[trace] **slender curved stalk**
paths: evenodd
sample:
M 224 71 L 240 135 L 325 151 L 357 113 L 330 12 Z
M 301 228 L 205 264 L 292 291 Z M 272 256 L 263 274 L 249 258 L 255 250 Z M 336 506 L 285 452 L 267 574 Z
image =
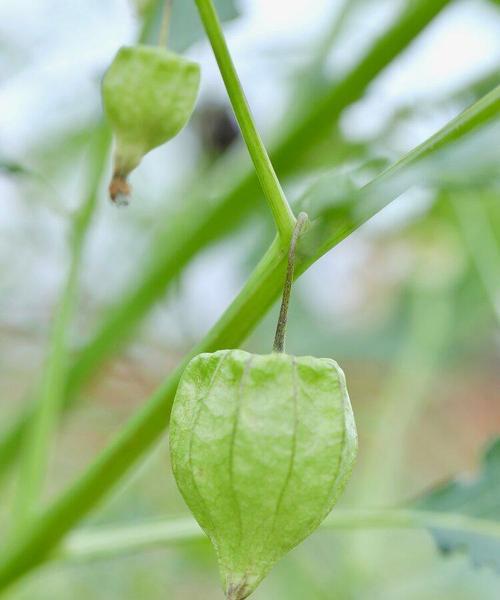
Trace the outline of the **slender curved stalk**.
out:
M 41 563 L 74 525 L 113 489 L 126 472 L 130 470 L 167 428 L 172 403 L 180 375 L 185 364 L 195 354 L 238 346 L 262 318 L 279 294 L 283 279 L 286 255 L 279 240 L 275 240 L 235 300 L 200 344 L 186 357 L 181 365 L 167 379 L 79 479 L 38 517 L 22 535 L 10 540 L 9 552 L 0 563 L 0 589 L 5 588 L 25 573 Z M 447 140 L 452 141 L 500 113 L 500 86 L 451 122 L 439 132 L 355 194 L 349 204 L 334 202 L 321 218 L 314 220 L 302 238 L 298 247 L 296 277 L 323 255 L 421 178 L 421 172 L 410 169 L 416 161 L 432 154 L 435 149 L 443 147 Z
M 301 212 L 298 216 L 296 224 L 291 238 L 288 256 L 287 267 L 281 304 L 276 331 L 273 347 L 273 352 L 284 353 L 286 328 L 291 292 L 294 276 L 296 256 L 296 247 L 300 236 L 308 218 L 306 212 Z
M 80 353 L 69 372 L 65 391 L 66 407 L 70 408 L 79 398 L 78 392 L 108 357 L 122 347 L 141 320 L 193 257 L 216 238 L 220 238 L 236 227 L 253 210 L 257 210 L 259 190 L 255 172 L 245 171 L 237 177 L 231 188 L 214 203 L 187 203 L 180 217 L 169 220 L 170 226 L 166 228 L 150 254 L 152 258 L 139 281 L 109 312 L 96 335 Z M 362 58 L 340 83 L 336 82 L 312 100 L 292 124 L 288 126 L 272 154 L 273 163 L 281 176 L 291 173 L 301 159 L 325 134 L 325 122 L 333 128 L 344 108 L 361 97 L 369 85 L 386 66 L 391 63 L 452 0 L 421 0 L 412 3 L 370 47 Z M 0 474 L 4 474 L 15 459 L 32 416 L 29 407 L 0 438 Z M 146 39 L 149 23 L 146 23 L 140 38 L 142 42 Z M 182 236 L 176 235 L 177 231 L 184 231 Z
M 264 145 L 255 125 L 249 106 L 240 82 L 233 62 L 215 9 L 212 0 L 195 0 L 206 32 L 209 39 L 221 73 L 230 100 L 244 139 L 253 162 L 257 176 L 269 206 L 272 212 L 280 238 L 285 245 L 289 243 L 295 224 L 295 218 L 282 189 Z
M 55 561 L 80 562 L 113 558 L 150 549 L 207 539 L 204 533 L 194 519 L 186 517 L 175 519 L 154 521 L 132 525 L 108 527 L 78 531 L 71 535 L 59 550 L 52 557 Z M 411 530 L 434 529 L 465 532 L 500 540 L 500 525 L 496 521 L 475 518 L 460 514 L 408 509 L 349 509 L 335 508 L 320 526 L 320 530 L 337 530 L 398 529 Z
M 29 431 L 20 471 L 19 486 L 15 514 L 16 518 L 15 529 L 20 530 L 29 518 L 39 499 L 47 466 L 51 441 L 57 425 L 58 416 L 64 402 L 64 389 L 68 366 L 68 346 L 67 333 L 74 313 L 77 297 L 78 279 L 87 232 L 90 225 L 106 164 L 106 159 L 110 146 L 110 136 L 107 129 L 100 125 L 89 148 L 90 164 L 84 203 L 74 217 L 70 241 L 71 255 L 67 278 L 54 321 L 47 361 L 43 373 L 39 396 L 36 401 L 36 407 Z

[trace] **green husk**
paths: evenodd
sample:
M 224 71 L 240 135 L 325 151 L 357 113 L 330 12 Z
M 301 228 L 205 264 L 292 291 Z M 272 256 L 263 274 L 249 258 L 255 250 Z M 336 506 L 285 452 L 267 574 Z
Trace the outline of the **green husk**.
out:
M 277 561 L 316 529 L 334 506 L 350 475 L 357 451 L 357 438 L 354 420 L 343 373 L 334 360 L 309 357 L 295 357 L 285 354 L 255 355 L 239 350 L 224 350 L 211 354 L 202 354 L 194 358 L 184 371 L 173 406 L 171 421 L 170 444 L 174 475 L 184 499 L 215 548 L 227 598 L 241 600 L 251 594 Z
M 131 47 L 121 47 L 103 78 L 102 87 L 103 105 L 115 137 L 115 152 L 113 178 L 110 187 L 110 195 L 115 201 L 120 195 L 127 196 L 130 192 L 126 179 L 128 174 L 137 167 L 145 154 L 176 136 L 187 123 L 193 111 L 198 93 L 200 80 L 200 68 L 198 64 L 160 47 L 139 45 Z

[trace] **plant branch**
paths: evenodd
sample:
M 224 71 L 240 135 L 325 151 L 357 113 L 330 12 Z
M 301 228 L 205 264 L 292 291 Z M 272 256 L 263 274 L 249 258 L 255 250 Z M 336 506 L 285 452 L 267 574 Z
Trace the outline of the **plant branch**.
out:
M 269 206 L 272 212 L 278 233 L 283 243 L 287 245 L 291 237 L 295 223 L 295 218 L 282 189 L 264 145 L 255 125 L 249 106 L 240 82 L 223 33 L 222 28 L 213 4 L 212 0 L 195 0 L 204 27 L 210 42 L 229 96 L 233 109 L 255 168 L 256 173 Z
M 164 6 L 159 36 L 158 37 L 158 46 L 165 48 L 168 43 L 169 32 L 173 2 L 173 0 L 164 0 Z
M 71 535 L 58 552 L 51 557 L 55 560 L 69 562 L 80 562 L 107 559 L 154 548 L 207 539 L 205 534 L 193 518 L 185 518 L 153 521 L 134 525 L 108 527 L 78 531 Z M 460 514 L 407 509 L 350 509 L 334 508 L 320 526 L 320 530 L 336 530 L 401 529 L 410 530 L 433 529 L 467 532 L 471 534 L 483 535 L 500 540 L 500 526 L 498 522 L 488 519 L 479 519 Z
M 19 486 L 15 514 L 15 527 L 18 531 L 25 525 L 39 501 L 49 456 L 50 446 L 64 399 L 64 388 L 68 367 L 68 346 L 67 333 L 74 313 L 77 297 L 78 279 L 86 236 L 96 204 L 97 197 L 106 164 L 106 158 L 110 145 L 109 132 L 103 126 L 99 126 L 89 147 L 90 164 L 87 189 L 84 202 L 78 212 L 74 216 L 70 241 L 71 253 L 70 263 L 66 280 L 54 321 L 47 361 L 43 371 L 43 376 L 40 386 L 40 394 L 36 400 L 34 416 L 31 422 L 20 471 Z
M 25 573 L 44 561 L 51 551 L 77 522 L 107 495 L 167 428 L 171 407 L 181 372 L 191 357 L 201 352 L 210 352 L 223 348 L 238 347 L 271 306 L 279 294 L 284 275 L 285 261 L 279 239 L 275 240 L 236 298 L 217 323 L 197 347 L 186 357 L 181 365 L 166 380 L 80 478 L 46 509 L 21 535 L 10 540 L 9 552 L 0 563 L 0 589 L 5 588 Z M 500 113 L 500 86 L 452 121 L 438 133 L 352 196 L 350 204 L 334 202 L 322 216 L 313 221 L 301 240 L 298 250 L 296 276 L 303 272 L 323 255 L 407 189 L 421 180 L 421 171 L 411 168 L 418 161 L 444 146 L 447 140 L 453 141 Z

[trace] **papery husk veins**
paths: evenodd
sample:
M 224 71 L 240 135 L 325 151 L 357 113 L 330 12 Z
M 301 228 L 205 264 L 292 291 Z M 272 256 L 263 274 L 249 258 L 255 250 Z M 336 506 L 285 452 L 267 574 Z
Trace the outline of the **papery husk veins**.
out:
M 334 360 L 314 357 L 295 357 L 285 354 L 254 355 L 240 350 L 223 350 L 212 354 L 201 354 L 190 362 L 182 377 L 172 411 L 170 441 L 173 469 L 180 490 L 190 509 L 211 540 L 216 551 L 227 597 L 236 600 L 246 598 L 280 558 L 315 530 L 330 511 L 348 480 L 357 453 L 357 435 L 343 372 Z

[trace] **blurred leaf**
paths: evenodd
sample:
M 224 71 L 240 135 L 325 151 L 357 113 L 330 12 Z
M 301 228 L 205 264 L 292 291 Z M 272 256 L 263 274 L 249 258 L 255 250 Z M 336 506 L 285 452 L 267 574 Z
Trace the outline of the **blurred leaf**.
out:
M 495 226 L 497 225 L 485 207 L 484 199 L 475 191 L 469 195 L 461 194 L 451 203 L 455 211 L 456 217 L 464 237 L 465 245 L 468 249 L 498 323 L 500 323 L 500 246 L 495 237 Z
M 34 175 L 29 169 L 19 163 L 0 158 L 0 173 L 12 176 L 28 176 L 30 177 Z
M 76 533 L 70 537 L 65 545 L 54 557 L 75 561 L 95 560 L 127 553 L 158 546 L 163 547 L 170 544 L 176 544 L 199 539 L 205 540 L 205 536 L 199 526 L 193 518 L 188 517 L 127 526 L 103 527 L 85 530 Z
M 473 81 L 468 85 L 458 90 L 453 94 L 453 98 L 473 97 L 478 98 L 487 93 L 500 84 L 500 71 L 497 67 L 487 72 L 477 79 Z M 497 1 L 500 5 L 500 0 Z
M 475 182 L 485 174 L 483 162 L 476 162 L 477 148 L 486 140 L 497 139 L 499 126 L 498 117 L 500 110 L 500 85 L 451 121 L 436 133 L 361 188 L 356 189 L 347 176 L 341 181 L 336 173 L 326 173 L 307 191 L 299 204 L 300 210 L 305 210 L 315 223 L 304 235 L 300 248 L 303 258 L 308 254 L 313 255 L 327 240 L 332 241 L 332 228 L 353 231 L 362 213 L 373 215 L 385 205 L 389 197 L 394 198 L 417 185 L 443 186 L 449 189 L 474 177 Z M 499 156 L 494 151 L 495 147 L 488 145 L 491 160 L 499 160 Z M 498 182 L 496 172 L 491 179 L 487 177 L 488 185 Z M 440 167 L 446 172 L 444 178 L 440 174 Z M 492 167 L 488 161 L 488 170 Z
M 480 519 L 484 522 L 500 522 L 500 438 L 497 438 L 485 453 L 481 470 L 477 477 L 473 480 L 457 479 L 443 485 L 430 492 L 416 503 L 416 507 L 426 511 L 452 513 Z M 467 551 L 474 565 L 489 565 L 500 571 L 500 538 L 499 531 L 487 526 L 479 527 L 475 530 L 471 528 L 465 529 L 459 527 L 453 529 L 434 526 L 430 528 L 440 550 L 444 553 L 459 551 Z
M 208 541 L 203 531 L 192 517 L 182 517 L 145 522 L 127 523 L 119 525 L 83 528 L 72 533 L 59 549 L 50 556 L 50 560 L 70 562 L 82 562 L 106 559 L 137 553 L 152 548 L 183 544 L 196 541 Z M 484 545 L 487 540 L 490 544 L 491 554 L 498 561 L 498 546 L 500 542 L 500 528 L 497 519 L 482 519 L 461 513 L 455 508 L 440 511 L 434 507 L 429 511 L 427 507 L 367 509 L 346 509 L 337 507 L 321 522 L 320 529 L 327 530 L 419 530 L 429 529 L 442 532 L 445 536 L 456 536 L 457 532 L 470 538 L 474 536 Z
M 204 32 L 200 22 L 194 1 L 186 0 L 174 0 L 169 31 L 168 43 L 171 48 L 179 52 L 183 52 L 190 46 L 204 37 Z M 149 9 L 145 28 L 142 37 L 142 42 L 156 43 L 160 31 L 164 5 L 164 0 L 153 2 Z M 229 21 L 240 15 L 234 0 L 213 0 L 221 21 Z

